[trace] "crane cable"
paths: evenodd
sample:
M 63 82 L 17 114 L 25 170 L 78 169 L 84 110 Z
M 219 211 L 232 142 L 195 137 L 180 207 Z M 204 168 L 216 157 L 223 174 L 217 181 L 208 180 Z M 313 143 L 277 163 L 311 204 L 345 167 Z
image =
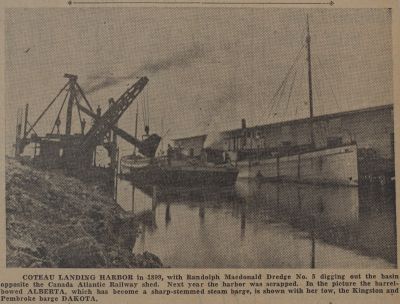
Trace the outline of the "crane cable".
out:
M 143 92 L 142 99 L 142 119 L 144 130 L 146 126 L 146 113 L 145 98 L 146 100 L 145 96 L 145 92 Z
M 149 108 L 148 93 L 148 89 L 146 88 L 142 96 L 142 118 L 144 126 L 144 129 L 146 129 L 146 126 L 149 126 L 149 120 L 150 122 L 149 116 L 150 118 L 149 112 Z

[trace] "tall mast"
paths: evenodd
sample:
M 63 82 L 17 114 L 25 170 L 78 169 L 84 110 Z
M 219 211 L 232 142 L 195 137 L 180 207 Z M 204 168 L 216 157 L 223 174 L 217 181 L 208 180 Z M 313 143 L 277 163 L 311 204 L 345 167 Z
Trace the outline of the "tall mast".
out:
M 312 79 L 312 73 L 311 52 L 311 40 L 309 24 L 309 19 L 307 14 L 307 35 L 306 39 L 307 47 L 307 51 L 308 71 L 308 78 L 309 98 L 309 103 L 310 123 L 310 127 L 311 143 L 314 147 L 315 140 L 314 142 L 313 125 L 313 119 L 314 115 L 313 110 L 313 100 Z

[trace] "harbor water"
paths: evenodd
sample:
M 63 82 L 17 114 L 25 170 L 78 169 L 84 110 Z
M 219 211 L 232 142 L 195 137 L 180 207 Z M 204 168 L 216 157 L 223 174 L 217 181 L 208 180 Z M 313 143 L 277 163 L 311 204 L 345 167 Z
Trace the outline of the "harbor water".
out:
M 136 241 L 133 251 L 137 253 L 148 251 L 157 255 L 166 267 L 188 268 L 396 268 L 396 231 L 394 190 L 375 185 L 366 188 L 321 186 L 290 183 L 261 183 L 240 178 L 234 187 L 222 189 L 198 188 L 187 189 L 132 185 L 130 181 L 118 180 L 117 201 L 126 210 L 135 214 L 140 222 L 140 234 Z

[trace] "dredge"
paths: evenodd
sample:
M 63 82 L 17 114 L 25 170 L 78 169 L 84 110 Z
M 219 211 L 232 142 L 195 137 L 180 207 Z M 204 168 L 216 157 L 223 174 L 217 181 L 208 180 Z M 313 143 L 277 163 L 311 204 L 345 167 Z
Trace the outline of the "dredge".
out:
M 63 169 L 72 174 L 92 179 L 98 178 L 102 175 L 114 172 L 118 169 L 118 156 L 117 135 L 136 147 L 139 152 L 147 157 L 154 157 L 161 137 L 154 133 L 144 140 L 139 140 L 125 131 L 117 127 L 117 122 L 148 83 L 148 77 L 142 77 L 128 89 L 115 101 L 110 97 L 109 102 L 109 108 L 102 115 L 100 106 L 95 112 L 77 81 L 78 76 L 69 74 L 63 76 L 69 80 L 32 124 L 28 121 L 28 114 L 29 104 L 26 105 L 24 123 L 22 129 L 22 115 L 20 111 L 17 119 L 15 153 L 17 158 L 24 159 L 22 155 L 27 145 L 34 144 L 33 158 L 29 158 L 33 165 L 48 169 Z M 41 136 L 34 130 L 38 123 L 64 92 L 65 95 L 51 129 L 50 133 Z M 111 161 L 109 168 L 102 168 L 96 167 L 96 150 L 97 146 L 104 146 L 107 150 Z M 72 134 L 73 116 L 73 106 L 77 108 L 81 132 L 77 134 Z M 60 134 L 60 116 L 64 108 L 67 103 L 66 110 L 65 134 Z M 89 130 L 85 132 L 86 121 L 83 114 L 89 117 L 93 122 Z
M 114 184 L 116 188 L 118 171 L 122 172 L 118 175 L 135 183 L 145 184 L 190 186 L 195 185 L 234 185 L 239 171 L 230 164 L 218 165 L 194 159 L 183 159 L 183 155 L 179 153 L 174 157 L 177 151 L 168 151 L 168 157 L 155 157 L 161 138 L 158 134 L 148 134 L 150 129 L 146 128 L 146 137 L 140 140 L 121 129 L 117 125 L 119 119 L 142 91 L 148 82 L 148 77 L 142 77 L 128 89 L 115 101 L 110 97 L 109 102 L 109 108 L 102 114 L 99 106 L 95 112 L 77 81 L 78 76 L 69 74 L 64 74 L 69 80 L 31 125 L 28 120 L 28 114 L 29 104 L 26 105 L 23 131 L 21 113 L 19 113 L 17 121 L 15 153 L 17 158 L 24 159 L 22 155 L 27 145 L 34 144 L 34 153 L 31 161 L 33 165 L 48 169 L 64 169 L 68 173 L 82 178 L 96 181 L 102 178 L 114 178 Z M 53 124 L 50 132 L 40 137 L 34 129 L 38 123 L 63 92 L 66 93 Z M 141 155 L 131 155 L 121 158 L 121 170 L 118 169 L 119 153 L 117 142 L 117 135 L 134 146 Z M 111 160 L 108 168 L 96 167 L 96 150 L 99 145 L 105 147 Z M 74 105 L 77 109 L 81 131 L 77 134 L 72 134 L 72 115 Z M 67 102 L 65 132 L 61 135 L 60 130 L 61 123 L 60 116 Z M 91 128 L 85 133 L 86 119 L 81 117 L 83 113 L 93 120 Z

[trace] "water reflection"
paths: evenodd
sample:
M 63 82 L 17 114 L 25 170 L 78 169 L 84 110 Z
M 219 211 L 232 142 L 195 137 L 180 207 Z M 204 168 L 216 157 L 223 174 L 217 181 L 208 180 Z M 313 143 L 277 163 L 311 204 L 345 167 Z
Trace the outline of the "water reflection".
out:
M 204 189 L 164 188 L 133 185 L 126 181 L 120 181 L 118 189 L 119 203 L 127 210 L 134 212 L 140 221 L 142 233 L 137 240 L 134 248 L 134 252 L 150 251 L 159 256 L 165 264 L 172 267 L 253 268 L 336 268 L 340 267 L 363 268 L 377 267 L 381 268 L 394 267 L 396 262 L 396 247 L 394 193 L 381 188 L 364 190 L 348 187 L 334 187 L 279 183 L 261 183 L 240 180 L 234 188 L 222 189 Z

